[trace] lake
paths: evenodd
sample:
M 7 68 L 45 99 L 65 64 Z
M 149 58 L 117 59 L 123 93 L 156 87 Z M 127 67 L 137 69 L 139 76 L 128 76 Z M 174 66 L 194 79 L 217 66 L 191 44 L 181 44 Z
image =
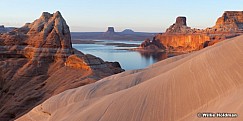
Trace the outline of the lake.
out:
M 163 52 L 151 53 L 140 53 L 142 52 L 127 50 L 136 47 L 132 45 L 140 45 L 139 44 L 143 41 L 128 41 L 108 40 L 95 40 L 95 43 L 90 44 L 73 44 L 73 47 L 77 49 L 85 54 L 91 54 L 96 56 L 99 57 L 105 61 L 109 61 L 112 62 L 116 61 L 120 63 L 121 67 L 126 70 L 142 69 L 152 64 L 164 59 L 168 58 L 168 54 Z M 126 47 L 118 47 L 119 43 L 129 45 L 131 45 L 132 46 Z

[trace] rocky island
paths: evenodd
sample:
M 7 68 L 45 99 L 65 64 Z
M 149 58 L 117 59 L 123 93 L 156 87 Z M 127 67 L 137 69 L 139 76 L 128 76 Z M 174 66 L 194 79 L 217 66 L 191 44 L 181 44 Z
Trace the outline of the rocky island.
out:
M 116 74 L 124 71 L 120 66 L 118 62 L 106 62 L 99 58 L 92 55 L 86 55 L 72 47 L 71 38 L 69 27 L 59 11 L 53 14 L 45 12 L 42 14 L 40 18 L 31 23 L 26 24 L 22 27 L 0 35 L 0 121 L 6 121 L 16 119 L 33 108 L 34 107 L 50 97 L 69 89 L 96 82 L 98 80 L 110 75 Z

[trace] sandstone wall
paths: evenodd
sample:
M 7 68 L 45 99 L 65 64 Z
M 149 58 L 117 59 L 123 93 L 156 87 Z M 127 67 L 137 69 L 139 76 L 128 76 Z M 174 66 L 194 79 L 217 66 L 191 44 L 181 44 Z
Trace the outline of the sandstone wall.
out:
M 210 40 L 210 37 L 206 35 L 202 34 L 176 34 L 178 35 L 170 34 L 157 34 L 159 35 L 155 36 L 155 40 L 153 41 L 156 41 L 163 45 L 167 51 L 178 51 L 182 52 L 185 51 L 185 52 L 197 50 L 201 49 L 203 45 L 205 42 Z

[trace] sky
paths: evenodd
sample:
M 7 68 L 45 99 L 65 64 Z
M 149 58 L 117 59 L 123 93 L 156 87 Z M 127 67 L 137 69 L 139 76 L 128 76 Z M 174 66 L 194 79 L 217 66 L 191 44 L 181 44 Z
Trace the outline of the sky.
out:
M 16 27 L 20 27 L 27 23 L 33 22 L 35 19 L 39 18 L 42 12 L 48 12 L 53 13 L 56 11 L 60 11 L 63 16 L 70 27 L 71 32 L 101 32 L 106 31 L 107 27 L 111 26 L 115 27 L 115 31 L 121 31 L 128 28 L 140 32 L 164 32 L 168 27 L 174 23 L 177 16 L 187 16 L 187 25 L 193 28 L 203 28 L 210 27 L 214 25 L 218 17 L 222 16 L 224 11 L 235 10 L 243 10 L 243 0 L 174 0 L 0 0 L 0 25 L 11 26 Z

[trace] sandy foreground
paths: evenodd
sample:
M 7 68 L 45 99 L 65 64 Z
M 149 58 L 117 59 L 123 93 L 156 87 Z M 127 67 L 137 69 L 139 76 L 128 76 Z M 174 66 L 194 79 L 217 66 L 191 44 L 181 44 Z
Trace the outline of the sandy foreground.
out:
M 50 98 L 30 111 L 16 121 L 202 121 L 208 120 L 213 121 L 242 121 L 243 119 L 243 35 L 235 38 L 224 41 L 199 51 L 170 58 L 154 64 L 147 68 L 142 70 L 127 71 L 123 73 L 111 76 L 89 85 L 73 89 L 68 90 Z M 203 112 L 220 113 L 237 113 L 239 117 L 233 118 L 200 118 L 196 115 Z

